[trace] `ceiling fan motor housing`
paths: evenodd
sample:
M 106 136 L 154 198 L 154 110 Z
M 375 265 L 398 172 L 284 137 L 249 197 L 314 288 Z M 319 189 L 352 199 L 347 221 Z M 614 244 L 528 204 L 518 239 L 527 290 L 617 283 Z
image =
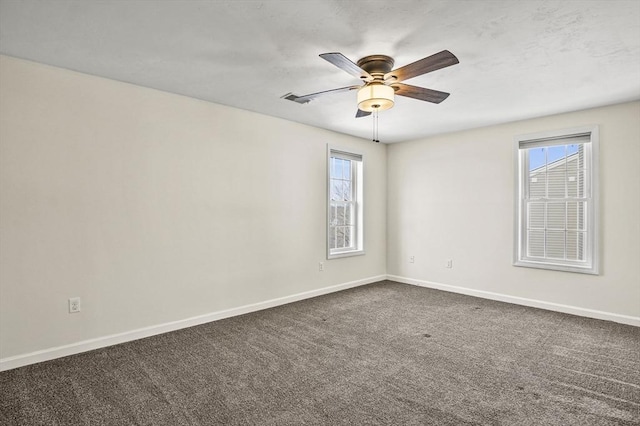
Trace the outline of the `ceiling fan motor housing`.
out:
M 366 71 L 374 77 L 380 77 L 380 79 L 393 68 L 394 62 L 393 58 L 385 55 L 372 55 L 361 58 L 356 64 L 361 68 Z

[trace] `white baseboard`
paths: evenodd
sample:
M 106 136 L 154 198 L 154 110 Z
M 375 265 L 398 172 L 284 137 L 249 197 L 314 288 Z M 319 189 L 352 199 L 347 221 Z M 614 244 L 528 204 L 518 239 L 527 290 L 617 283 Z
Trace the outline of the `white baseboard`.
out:
M 381 281 L 386 279 L 386 275 L 380 275 L 309 291 L 234 308 L 180 320 L 87 340 L 47 349 L 0 359 L 0 372 L 28 365 L 51 360 L 109 346 L 152 336 L 214 321 L 270 308 L 355 287 Z
M 392 275 L 380 275 L 292 295 L 180 320 L 87 340 L 47 349 L 0 359 L 0 372 L 28 365 L 51 360 L 113 345 L 127 342 L 235 316 L 241 315 L 339 291 L 384 280 L 388 280 L 435 289 L 493 300 L 538 308 L 592 318 L 610 321 L 640 327 L 640 317 L 636 317 L 525 298 L 416 279 Z
M 387 279 L 392 281 L 440 290 L 483 298 L 542 309 L 609 321 L 640 327 L 640 317 L 629 316 L 601 311 L 554 303 L 491 292 L 450 285 L 404 277 L 392 275 L 387 275 Z

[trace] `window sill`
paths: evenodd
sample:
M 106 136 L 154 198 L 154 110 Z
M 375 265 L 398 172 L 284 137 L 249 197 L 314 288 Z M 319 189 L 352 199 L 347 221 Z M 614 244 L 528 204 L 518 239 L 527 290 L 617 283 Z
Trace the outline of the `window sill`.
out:
M 555 270 L 556 271 L 567 272 L 580 273 L 592 275 L 599 275 L 598 269 L 593 266 L 581 266 L 546 262 L 523 260 L 518 260 L 513 263 L 514 266 L 521 267 L 525 267 L 539 269 Z
M 364 250 L 351 250 L 353 251 L 337 252 L 339 253 L 328 254 L 327 258 L 328 260 L 340 258 L 356 256 L 362 255 L 366 254 Z

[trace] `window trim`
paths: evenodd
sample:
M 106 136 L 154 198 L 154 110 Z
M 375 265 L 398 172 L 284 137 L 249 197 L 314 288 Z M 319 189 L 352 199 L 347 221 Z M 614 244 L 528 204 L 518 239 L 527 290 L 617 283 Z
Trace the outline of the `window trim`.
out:
M 326 251 L 328 260 L 361 255 L 365 255 L 364 244 L 364 168 L 365 156 L 361 153 L 353 150 L 327 144 L 327 151 L 326 186 Z M 331 197 L 331 157 L 336 155 L 336 154 L 345 158 L 360 161 L 360 166 L 358 167 L 357 176 L 354 178 L 356 186 L 356 241 L 356 249 L 345 250 L 341 248 L 339 252 L 332 252 L 330 245 L 330 239 Z
M 514 136 L 514 234 L 513 265 L 516 266 L 599 275 L 600 266 L 599 243 L 599 125 L 589 125 L 572 128 L 556 130 Z M 529 182 L 524 182 L 523 163 L 525 156 L 521 149 L 521 145 L 544 146 L 545 141 L 575 137 L 589 136 L 590 150 L 588 169 L 592 170 L 590 176 L 591 195 L 590 210 L 587 214 L 589 220 L 586 228 L 591 263 L 583 266 L 570 261 L 555 260 L 551 259 L 535 260 L 526 257 L 525 252 L 523 233 L 526 232 L 523 204 L 524 198 L 524 191 Z

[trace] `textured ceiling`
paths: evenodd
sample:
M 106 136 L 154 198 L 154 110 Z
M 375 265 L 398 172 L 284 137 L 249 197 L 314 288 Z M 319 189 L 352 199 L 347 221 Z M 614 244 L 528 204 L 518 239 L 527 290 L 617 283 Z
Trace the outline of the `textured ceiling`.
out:
M 380 113 L 380 141 L 390 143 L 481 126 L 640 99 L 640 1 L 535 1 L 531 0 L 475 1 L 325 1 L 95 0 L 0 0 L 0 53 L 244 109 L 370 139 L 372 126 L 372 117 L 356 119 L 355 91 L 329 95 L 304 105 L 281 99 L 288 91 L 300 95 L 356 84 L 360 81 L 318 57 L 321 52 L 340 52 L 354 61 L 369 54 L 391 55 L 399 67 L 448 48 L 461 63 L 406 81 L 410 84 L 452 93 L 450 97 L 439 105 L 397 96 L 395 108 Z

